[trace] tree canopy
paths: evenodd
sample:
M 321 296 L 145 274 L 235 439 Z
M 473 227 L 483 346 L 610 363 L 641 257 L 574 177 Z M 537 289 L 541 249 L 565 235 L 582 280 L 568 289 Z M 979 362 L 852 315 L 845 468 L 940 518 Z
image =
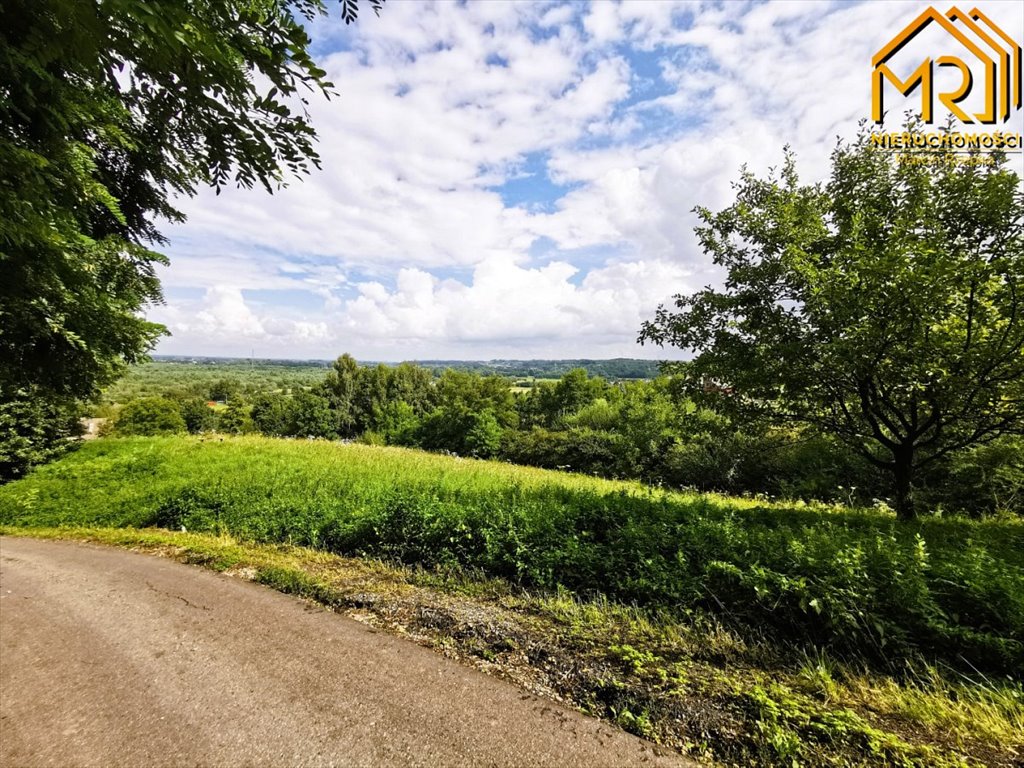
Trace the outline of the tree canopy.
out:
M 696 230 L 702 247 L 726 273 L 724 286 L 676 296 L 674 307 L 662 307 L 642 329 L 639 340 L 693 350 L 696 358 L 679 368 L 694 395 L 712 399 L 738 416 L 808 424 L 841 438 L 892 475 L 897 511 L 903 519 L 914 516 L 912 489 L 916 473 L 948 454 L 1024 428 L 1024 202 L 1020 177 L 1008 165 L 1005 155 L 956 155 L 949 149 L 914 163 L 871 147 L 864 135 L 857 143 L 841 143 L 833 153 L 831 177 L 825 184 L 800 184 L 793 155 L 787 151 L 783 168 L 760 179 L 745 169 L 736 187 L 736 202 L 719 212 L 696 208 L 702 224 Z
M 303 23 L 328 11 L 322 0 L 96 0 L 3 0 L 0 30 L 0 403 L 19 399 L 85 397 L 112 379 L 125 364 L 140 360 L 166 330 L 140 316 L 145 305 L 162 300 L 155 267 L 165 261 L 154 249 L 164 243 L 159 222 L 183 220 L 174 198 L 193 195 L 201 184 L 278 187 L 287 174 L 300 174 L 319 163 L 306 108 L 310 96 L 330 94 L 332 85 L 308 53 L 310 40 Z M 342 19 L 353 22 L 359 7 L 357 0 L 342 0 Z M 379 11 L 382 0 L 369 0 L 369 7 Z
M 127 403 L 116 417 L 115 428 L 118 434 L 128 436 L 151 436 L 155 435 L 181 433 L 186 431 L 187 425 L 181 414 L 179 407 L 175 402 L 165 398 L 144 398 Z

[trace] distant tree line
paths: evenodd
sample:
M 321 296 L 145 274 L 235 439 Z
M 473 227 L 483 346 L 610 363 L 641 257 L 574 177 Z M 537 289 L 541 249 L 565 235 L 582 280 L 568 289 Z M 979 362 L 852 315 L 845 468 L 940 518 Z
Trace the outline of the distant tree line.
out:
M 154 434 L 180 432 L 260 433 L 268 436 L 359 441 L 372 444 L 404 446 L 616 478 L 633 478 L 668 487 L 867 504 L 889 501 L 889 481 L 882 471 L 835 438 L 808 428 L 738 425 L 725 414 L 694 403 L 679 376 L 662 376 L 649 380 L 611 382 L 577 367 L 554 381 L 541 381 L 527 391 L 516 391 L 510 378 L 449 369 L 438 374 L 420 364 L 362 365 L 345 353 L 315 385 L 290 391 L 268 389 L 252 395 L 231 378 L 214 381 L 203 397 L 148 397 L 126 403 L 113 422 L 115 434 Z M 983 514 L 999 511 L 1024 512 L 1024 442 L 1008 437 L 949 458 L 921 479 L 921 498 L 933 509 Z
M 599 376 L 609 379 L 650 379 L 659 375 L 659 361 L 628 358 L 614 358 L 601 360 L 587 359 L 537 360 L 449 361 L 445 360 L 427 360 L 419 361 L 420 365 L 437 372 L 442 372 L 448 369 L 463 370 L 484 375 L 499 375 L 521 378 L 558 378 L 577 368 L 586 370 L 590 375 Z

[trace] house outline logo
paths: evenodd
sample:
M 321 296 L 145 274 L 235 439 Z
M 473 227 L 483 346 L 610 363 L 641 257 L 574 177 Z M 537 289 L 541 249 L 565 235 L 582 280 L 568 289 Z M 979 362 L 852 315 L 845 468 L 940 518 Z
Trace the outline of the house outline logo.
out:
M 1022 105 L 1022 46 L 976 7 L 966 14 L 954 6 L 944 16 L 930 6 L 872 57 L 872 120 L 879 124 L 884 122 L 884 98 L 886 81 L 905 98 L 921 88 L 921 119 L 927 124 L 933 123 L 935 97 L 963 124 L 1006 122 Z M 958 56 L 941 55 L 936 58 L 927 57 L 903 80 L 889 66 L 889 61 L 921 32 L 934 22 L 973 55 L 976 60 L 974 69 Z M 959 69 L 962 82 L 957 90 L 935 94 L 934 72 L 935 66 Z M 985 106 L 983 111 L 970 116 L 960 105 L 973 91 L 978 79 L 975 75 L 980 68 Z M 992 50 L 987 53 L 977 41 Z M 973 40 L 964 30 L 977 38 Z

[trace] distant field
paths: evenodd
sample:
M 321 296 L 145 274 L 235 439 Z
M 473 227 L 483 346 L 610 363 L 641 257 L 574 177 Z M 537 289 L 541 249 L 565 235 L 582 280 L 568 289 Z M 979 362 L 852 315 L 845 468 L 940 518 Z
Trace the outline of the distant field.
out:
M 929 518 L 912 525 L 898 524 L 890 514 L 865 510 L 773 504 L 707 495 L 666 493 L 633 484 L 398 449 L 295 440 L 174 437 L 93 441 L 64 459 L 0 489 L 0 524 L 23 526 L 160 526 L 176 530 L 228 532 L 244 540 L 298 544 L 346 554 L 364 554 L 430 567 L 468 567 L 536 589 L 565 588 L 584 596 L 596 594 L 670 613 L 707 612 L 739 629 L 882 663 L 921 655 L 996 673 L 1024 673 L 1024 523 Z
M 230 358 L 193 358 L 161 357 L 147 363 L 131 367 L 123 377 L 102 393 L 102 400 L 108 403 L 123 403 L 135 398 L 170 394 L 205 398 L 213 384 L 221 380 L 235 380 L 245 394 L 299 390 L 311 387 L 322 381 L 330 368 L 330 361 L 301 361 Z M 528 381 L 530 386 L 513 388 L 525 392 L 536 382 L 554 382 L 574 368 L 582 367 L 592 376 L 601 376 L 609 380 L 631 380 L 652 378 L 658 375 L 657 361 L 625 359 L 607 360 L 457 361 L 422 361 L 418 364 L 439 374 L 447 368 L 487 375 L 502 375 L 513 381 Z
M 217 381 L 230 380 L 237 382 L 242 393 L 249 394 L 284 391 L 299 391 L 321 382 L 329 369 L 325 363 L 293 363 L 265 361 L 197 362 L 159 360 L 131 367 L 124 376 L 104 391 L 101 397 L 104 402 L 122 404 L 135 398 L 171 395 L 209 399 L 210 390 Z
M 556 378 L 518 377 L 516 377 L 511 388 L 513 392 L 522 393 L 528 392 L 533 388 L 541 384 L 555 384 L 560 380 Z

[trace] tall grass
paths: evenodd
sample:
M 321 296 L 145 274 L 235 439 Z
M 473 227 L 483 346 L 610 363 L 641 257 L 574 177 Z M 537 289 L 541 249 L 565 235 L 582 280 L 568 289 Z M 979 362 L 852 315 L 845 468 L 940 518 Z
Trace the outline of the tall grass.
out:
M 429 566 L 466 566 L 531 587 L 569 589 L 678 613 L 709 611 L 738 627 L 882 663 L 922 656 L 992 673 L 1024 673 L 1024 526 L 1018 521 L 976 521 L 932 518 L 904 525 L 885 512 L 764 503 L 706 495 L 666 493 L 630 484 L 399 449 L 258 438 L 227 439 L 151 438 L 96 441 L 0 490 L 0 523 L 18 525 L 157 526 L 194 531 L 223 531 L 258 542 L 287 542 L 348 554 L 366 554 Z

